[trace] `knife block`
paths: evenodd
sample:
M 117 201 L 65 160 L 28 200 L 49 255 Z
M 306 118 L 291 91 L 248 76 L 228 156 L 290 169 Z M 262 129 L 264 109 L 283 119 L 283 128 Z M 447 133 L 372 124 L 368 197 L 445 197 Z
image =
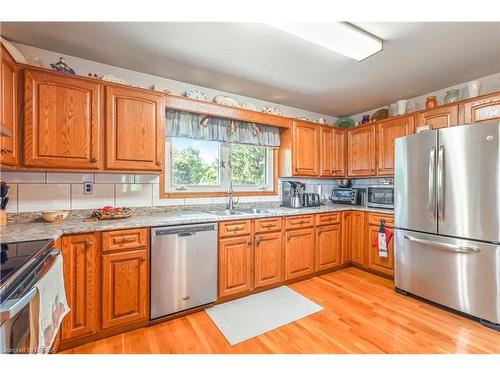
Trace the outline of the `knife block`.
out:
M 7 218 L 6 211 L 4 210 L 0 210 L 0 226 L 3 226 L 7 224 Z

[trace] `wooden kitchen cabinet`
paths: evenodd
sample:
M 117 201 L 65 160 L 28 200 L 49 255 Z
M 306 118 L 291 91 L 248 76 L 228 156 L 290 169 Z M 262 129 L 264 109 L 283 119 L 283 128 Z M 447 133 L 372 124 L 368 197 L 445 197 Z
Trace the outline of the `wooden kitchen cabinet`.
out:
M 460 123 L 469 124 L 500 120 L 500 93 L 496 93 L 487 95 L 481 97 L 464 103 L 460 105 L 460 115 L 461 119 Z
M 348 130 L 348 158 L 348 177 L 373 176 L 376 172 L 376 160 L 375 143 L 376 131 L 375 124 L 370 124 L 361 126 Z
M 149 318 L 148 255 L 148 248 L 139 248 L 139 249 L 116 252 L 102 255 L 102 329 L 112 328 L 150 319 Z
M 314 272 L 315 254 L 315 228 L 311 228 L 291 230 L 285 233 L 285 280 L 289 280 L 308 275 Z
M 61 326 L 61 340 L 69 340 L 93 334 L 97 329 L 98 313 L 97 308 L 99 300 L 98 285 L 98 243 L 95 233 L 66 236 L 62 237 L 61 248 L 63 263 L 64 282 L 68 304 L 71 310 L 65 317 Z
M 315 271 L 321 271 L 333 268 L 341 265 L 342 230 L 341 223 L 337 224 L 320 226 L 316 228 L 316 256 Z
M 24 163 L 25 167 L 71 169 L 99 169 L 101 165 L 100 140 L 100 83 L 77 77 L 43 71 L 26 69 L 25 73 L 24 92 L 25 110 L 24 129 Z
M 273 233 L 259 234 L 255 236 L 254 277 L 254 287 L 257 288 L 279 283 L 283 280 L 283 252 L 282 231 Z
M 394 175 L 394 151 L 395 139 L 401 137 L 414 133 L 414 115 L 410 116 L 398 117 L 394 119 L 382 122 L 377 124 L 377 147 L 378 151 L 377 174 L 381 176 L 386 175 Z
M 342 214 L 341 225 L 342 223 L 342 231 L 341 254 L 341 264 L 343 265 L 351 263 L 352 256 L 351 243 L 351 230 L 352 224 L 351 215 L 352 211 L 343 211 Z
M 344 177 L 346 174 L 346 131 L 342 129 L 334 128 L 333 133 L 333 177 Z
M 365 267 L 367 263 L 366 254 L 366 213 L 361 211 L 352 211 L 350 215 L 351 224 L 350 227 L 351 262 L 361 266 Z
M 18 104 L 18 72 L 15 61 L 10 55 L 3 45 L 1 45 L 0 62 L 0 123 L 2 127 L 2 132 L 7 133 L 4 135 L 0 135 L 0 164 L 3 169 L 12 169 L 18 166 L 19 159 L 18 141 L 19 143 L 18 119 L 19 115 Z
M 115 86 L 106 86 L 106 168 L 116 170 L 139 171 L 161 171 L 163 162 L 164 126 L 164 108 L 162 95 L 154 93 L 149 93 L 133 88 L 127 88 Z
M 416 114 L 416 126 L 429 125 L 431 129 L 438 129 L 446 127 L 454 126 L 458 124 L 458 105 L 446 105 L 423 111 Z
M 304 176 L 320 176 L 319 153 L 320 147 L 319 126 L 314 124 L 300 121 L 295 121 L 293 125 L 293 175 Z
M 388 229 L 394 230 L 393 221 L 393 216 L 391 215 L 374 214 L 370 213 L 369 218 L 367 241 L 368 241 L 368 256 L 367 265 L 369 269 L 391 277 L 394 275 L 394 237 L 390 242 L 388 248 L 388 257 L 380 257 L 378 254 L 377 248 L 373 246 L 374 241 L 376 241 L 378 237 L 378 233 L 380 225 L 380 221 L 383 220 Z
M 218 243 L 219 261 L 219 298 L 229 296 L 235 294 L 249 291 L 252 289 L 253 269 L 252 263 L 253 261 L 253 241 L 251 235 L 219 239 Z
M 329 126 L 320 126 L 320 175 L 324 177 L 343 177 L 345 174 L 345 135 L 344 130 Z

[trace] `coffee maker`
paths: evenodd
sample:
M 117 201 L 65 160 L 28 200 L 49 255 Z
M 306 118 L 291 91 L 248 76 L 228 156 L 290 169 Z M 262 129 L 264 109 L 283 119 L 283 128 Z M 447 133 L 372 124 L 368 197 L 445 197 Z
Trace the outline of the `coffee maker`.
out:
M 286 207 L 295 208 L 299 208 L 303 207 L 303 195 L 305 188 L 305 183 L 300 182 L 296 181 L 282 181 L 282 206 Z

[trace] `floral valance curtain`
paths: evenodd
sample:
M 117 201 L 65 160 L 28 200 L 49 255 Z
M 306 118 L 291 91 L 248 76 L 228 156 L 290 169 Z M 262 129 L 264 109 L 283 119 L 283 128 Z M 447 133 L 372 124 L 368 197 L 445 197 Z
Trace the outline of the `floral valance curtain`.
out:
M 166 110 L 166 128 L 165 133 L 166 137 L 184 137 L 198 139 L 219 141 L 224 142 L 276 147 L 280 146 L 280 135 L 279 128 L 271 126 L 208 116 L 208 121 L 205 115 L 195 113 L 172 110 Z M 205 121 L 201 121 L 205 118 Z

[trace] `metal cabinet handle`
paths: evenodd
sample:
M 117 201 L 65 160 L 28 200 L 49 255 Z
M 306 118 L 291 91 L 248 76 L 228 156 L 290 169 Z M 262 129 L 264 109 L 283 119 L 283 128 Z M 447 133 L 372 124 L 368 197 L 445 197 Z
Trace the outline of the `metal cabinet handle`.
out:
M 226 228 L 228 232 L 229 231 L 236 231 L 243 230 L 243 226 L 231 226 L 233 227 L 228 227 Z
M 7 153 L 13 153 L 13 151 L 9 149 L 5 148 L 3 148 L 0 150 L 2 154 Z
M 275 226 L 274 224 L 269 224 L 265 225 L 262 225 L 263 228 L 271 228 Z
M 444 221 L 445 217 L 444 212 L 445 207 L 444 206 L 444 188 L 445 190 L 444 181 L 444 155 L 445 149 L 444 151 L 444 146 L 440 145 L 438 153 L 437 176 L 437 193 L 438 217 L 440 221 Z
M 478 247 L 472 246 L 455 245 L 428 240 L 422 239 L 407 235 L 405 235 L 404 238 L 410 241 L 427 245 L 441 248 L 446 250 L 455 252 L 460 253 L 478 253 L 481 251 Z
M 131 241 L 131 239 L 127 237 L 123 237 L 121 242 L 123 243 L 127 243 L 127 242 Z
M 142 263 L 146 261 L 146 258 L 145 257 L 141 257 L 140 260 L 141 264 Z
M 96 163 L 97 162 L 97 158 L 96 157 L 92 157 L 90 161 L 93 163 Z
M 257 246 L 261 243 L 262 239 L 261 237 L 257 237 L 256 240 L 256 244 Z
M 249 246 L 253 245 L 252 244 L 252 241 L 248 241 L 247 244 Z
M 93 242 L 91 241 L 87 241 L 86 243 L 86 247 L 89 248 L 93 246 Z
M 429 196 L 428 201 L 430 214 L 432 219 L 435 220 L 436 202 L 435 179 L 435 158 L 436 148 L 432 146 L 429 156 L 429 161 L 428 192 Z
M 159 166 L 163 165 L 162 164 L 162 162 L 160 161 L 156 161 L 156 165 Z

